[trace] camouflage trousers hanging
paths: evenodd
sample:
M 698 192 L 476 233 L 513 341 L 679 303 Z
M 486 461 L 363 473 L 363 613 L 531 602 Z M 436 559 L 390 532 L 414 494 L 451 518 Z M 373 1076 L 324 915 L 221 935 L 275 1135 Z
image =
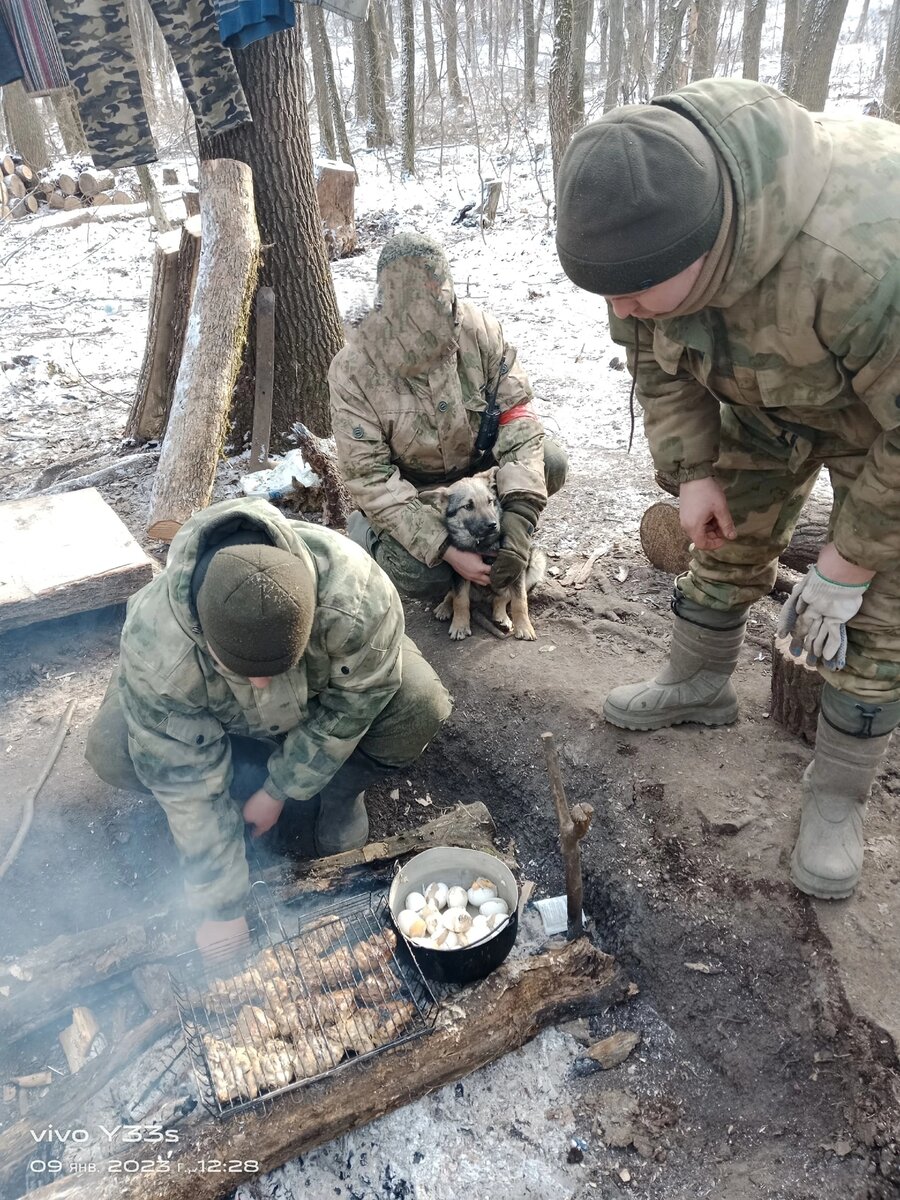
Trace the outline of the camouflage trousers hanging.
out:
M 839 511 L 868 454 L 869 445 L 854 446 L 843 438 L 801 426 L 782 427 L 766 413 L 723 405 L 721 441 L 715 473 L 725 492 L 738 537 L 715 551 L 694 550 L 688 571 L 675 582 L 682 593 L 693 601 L 722 612 L 751 604 L 771 590 L 776 576 L 778 556 L 789 543 L 802 508 L 823 465 L 830 474 L 834 500 L 829 529 L 830 537 Z M 833 688 L 878 702 L 900 699 L 900 529 L 886 521 L 880 541 L 893 548 L 896 567 L 878 572 L 867 591 L 859 614 L 847 625 L 848 643 L 846 668 L 838 672 L 820 666 L 819 671 Z
M 49 7 L 68 73 L 76 90 L 79 109 L 89 148 L 97 167 L 111 168 L 150 163 L 157 157 L 144 104 L 139 73 L 124 0 L 49 0 Z M 230 50 L 221 45 L 215 12 L 211 0 L 148 0 L 162 32 L 202 134 L 220 133 L 251 118 Z
M 431 568 L 416 558 L 398 541 L 387 533 L 378 534 L 367 521 L 357 521 L 348 528 L 348 535 L 369 551 L 400 592 L 409 597 L 431 601 L 441 599 L 452 585 L 453 569 L 444 562 Z M 543 446 L 545 478 L 548 497 L 552 496 L 564 486 L 568 470 L 568 458 L 562 446 L 551 438 L 545 437 Z M 488 468 L 492 463 L 478 465 L 479 470 Z M 435 480 L 430 486 L 437 486 L 446 481 Z

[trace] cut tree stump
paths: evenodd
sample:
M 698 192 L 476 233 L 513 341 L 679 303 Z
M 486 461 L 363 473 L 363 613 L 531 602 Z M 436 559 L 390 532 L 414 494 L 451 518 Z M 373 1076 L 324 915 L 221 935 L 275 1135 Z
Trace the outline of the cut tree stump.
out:
M 502 190 L 502 181 L 498 179 L 493 179 L 482 182 L 482 200 L 472 215 L 477 216 L 481 224 L 485 226 L 491 226 L 495 221 Z
M 141 443 L 161 438 L 165 430 L 171 399 L 169 388 L 169 357 L 172 349 L 173 321 L 177 280 L 180 232 L 173 231 L 157 237 L 154 253 L 144 357 L 137 382 L 134 401 L 125 428 L 125 437 Z
M 177 169 L 171 168 L 162 168 L 162 184 L 165 186 L 177 185 L 179 181 Z
M 210 160 L 201 165 L 201 211 L 203 236 L 198 275 L 169 422 L 152 493 L 148 530 L 150 536 L 169 542 L 191 514 L 209 504 L 216 468 L 225 439 L 228 411 L 241 362 L 259 264 L 260 239 L 255 216 L 252 175 L 248 166 L 233 159 Z
M 770 716 L 789 732 L 799 736 L 811 746 L 815 743 L 818 716 L 824 680 L 816 668 L 806 665 L 805 654 L 795 658 L 790 652 L 790 638 L 786 637 L 773 637 L 772 654 Z
M 200 211 L 199 196 L 199 192 L 195 190 L 186 190 L 182 193 L 182 197 L 187 217 L 198 216 Z
M 81 172 L 78 178 L 78 188 L 83 196 L 90 198 L 96 196 L 99 192 L 103 192 L 114 188 L 115 184 L 114 176 L 109 172 L 95 172 L 86 170 Z
M 543 1030 L 565 1020 L 596 1014 L 627 998 L 628 983 L 614 960 L 595 948 L 586 937 L 570 943 L 549 945 L 537 954 L 510 957 L 485 980 L 454 995 L 452 1004 L 440 1011 L 435 1029 L 356 1064 L 350 1063 L 299 1092 L 273 1099 L 269 1111 L 243 1113 L 239 1122 L 205 1123 L 185 1130 L 171 1154 L 169 1172 L 126 1176 L 109 1172 L 101 1162 L 90 1176 L 71 1176 L 42 1190 L 47 1200 L 213 1200 L 232 1194 L 236 1186 L 402 1107 L 520 1048 Z M 203 1171 L 199 1163 L 216 1159 L 240 1163 L 250 1160 L 258 1163 L 258 1171 L 227 1173 Z M 0 1135 L 1 1150 L 8 1135 Z
M 38 496 L 0 503 L 0 543 L 3 547 L 3 568 L 0 572 L 0 633 L 13 628 L 122 602 L 152 579 L 152 563 L 122 522 L 94 488 L 57 496 Z
M 325 238 L 330 258 L 334 260 L 344 257 L 357 248 L 357 236 L 355 222 L 355 200 L 356 172 L 354 166 L 333 160 L 323 160 L 316 163 L 317 182 L 316 187 Z

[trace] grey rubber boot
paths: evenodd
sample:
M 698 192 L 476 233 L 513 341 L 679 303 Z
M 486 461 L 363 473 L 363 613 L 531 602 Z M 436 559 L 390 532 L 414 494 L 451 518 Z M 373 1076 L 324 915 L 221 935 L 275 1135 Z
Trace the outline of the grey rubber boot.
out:
M 319 792 L 319 811 L 315 828 L 316 853 L 322 857 L 360 848 L 368 841 L 369 823 L 365 800 L 365 788 L 370 782 L 392 768 L 382 765 L 357 748 L 328 785 Z
M 852 895 L 862 873 L 864 850 L 863 827 L 868 797 L 879 765 L 890 741 L 891 732 L 900 721 L 900 701 L 874 705 L 826 685 L 823 689 L 814 759 L 803 775 L 803 803 L 799 835 L 791 857 L 791 881 L 804 893 L 822 899 L 843 899 Z
M 654 730 L 689 722 L 711 725 L 729 724 L 737 720 L 738 702 L 731 678 L 737 664 L 744 637 L 748 608 L 722 613 L 704 608 L 677 594 L 673 606 L 675 617 L 668 661 L 656 677 L 650 681 L 617 687 L 607 697 L 603 709 L 605 720 L 618 727 L 642 731 Z
M 363 513 L 357 510 L 350 513 L 347 522 L 347 536 L 358 545 L 374 557 L 376 547 L 379 537 L 377 533 Z

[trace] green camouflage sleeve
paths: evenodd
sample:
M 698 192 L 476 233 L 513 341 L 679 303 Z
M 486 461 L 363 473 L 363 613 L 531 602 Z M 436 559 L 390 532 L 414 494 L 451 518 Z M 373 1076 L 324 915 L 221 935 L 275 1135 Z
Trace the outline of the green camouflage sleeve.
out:
M 629 371 L 636 380 L 636 395 L 643 411 L 644 427 L 656 470 L 678 484 L 712 476 L 719 446 L 720 420 L 719 403 L 692 375 L 680 369 L 674 376 L 664 372 L 653 357 L 653 334 L 645 321 L 617 318 L 609 305 L 609 326 L 613 340 L 625 348 Z
M 390 451 L 379 422 L 369 403 L 350 381 L 340 377 L 338 355 L 329 374 L 333 431 L 341 473 L 354 502 L 378 530 L 389 533 L 414 557 L 429 567 L 439 564 L 448 543 L 446 528 L 436 510 L 420 501 L 415 486 L 401 477 L 398 467 L 390 461 Z
M 488 364 L 487 385 L 491 389 L 495 386 L 502 358 L 505 362 L 505 371 L 498 390 L 498 402 L 502 416 L 493 453 L 498 465 L 497 486 L 501 501 L 525 500 L 535 507 L 538 513 L 546 506 L 547 498 L 544 465 L 544 428 L 531 409 L 533 394 L 527 375 L 519 363 L 515 348 L 504 340 L 501 326 L 491 314 L 482 313 L 491 351 Z M 509 416 L 520 410 L 522 416 Z
M 188 903 L 196 916 L 226 919 L 241 914 L 249 891 L 249 874 L 244 847 L 242 814 L 230 795 L 232 771 L 229 739 L 219 722 L 207 712 L 158 694 L 152 672 L 124 639 L 121 654 L 120 694 L 129 736 L 129 750 L 138 779 L 149 788 L 164 810 L 182 864 Z
M 862 470 L 850 488 L 835 525 L 833 540 L 839 553 L 849 561 L 872 571 L 894 568 L 900 560 L 900 262 L 890 270 L 831 346 L 852 378 L 853 387 L 884 431 L 873 442 Z
M 301 801 L 312 798 L 333 778 L 381 711 L 386 707 L 402 684 L 401 647 L 404 630 L 403 610 L 397 591 L 374 562 L 362 608 L 351 617 L 341 612 L 328 632 L 327 647 L 331 662 L 330 683 L 308 706 L 308 717 L 288 734 L 282 744 L 269 759 L 269 778 L 264 786 L 276 799 Z

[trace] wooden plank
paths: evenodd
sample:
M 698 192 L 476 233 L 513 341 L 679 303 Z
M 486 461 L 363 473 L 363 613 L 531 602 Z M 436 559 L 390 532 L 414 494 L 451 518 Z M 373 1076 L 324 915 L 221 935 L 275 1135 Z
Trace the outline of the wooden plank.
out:
M 108 506 L 96 489 L 91 488 L 62 495 L 33 497 L 0 503 L 0 543 L 3 547 L 3 567 L 0 576 L 0 632 L 25 625 L 122 602 L 152 579 L 152 563 L 114 511 Z

